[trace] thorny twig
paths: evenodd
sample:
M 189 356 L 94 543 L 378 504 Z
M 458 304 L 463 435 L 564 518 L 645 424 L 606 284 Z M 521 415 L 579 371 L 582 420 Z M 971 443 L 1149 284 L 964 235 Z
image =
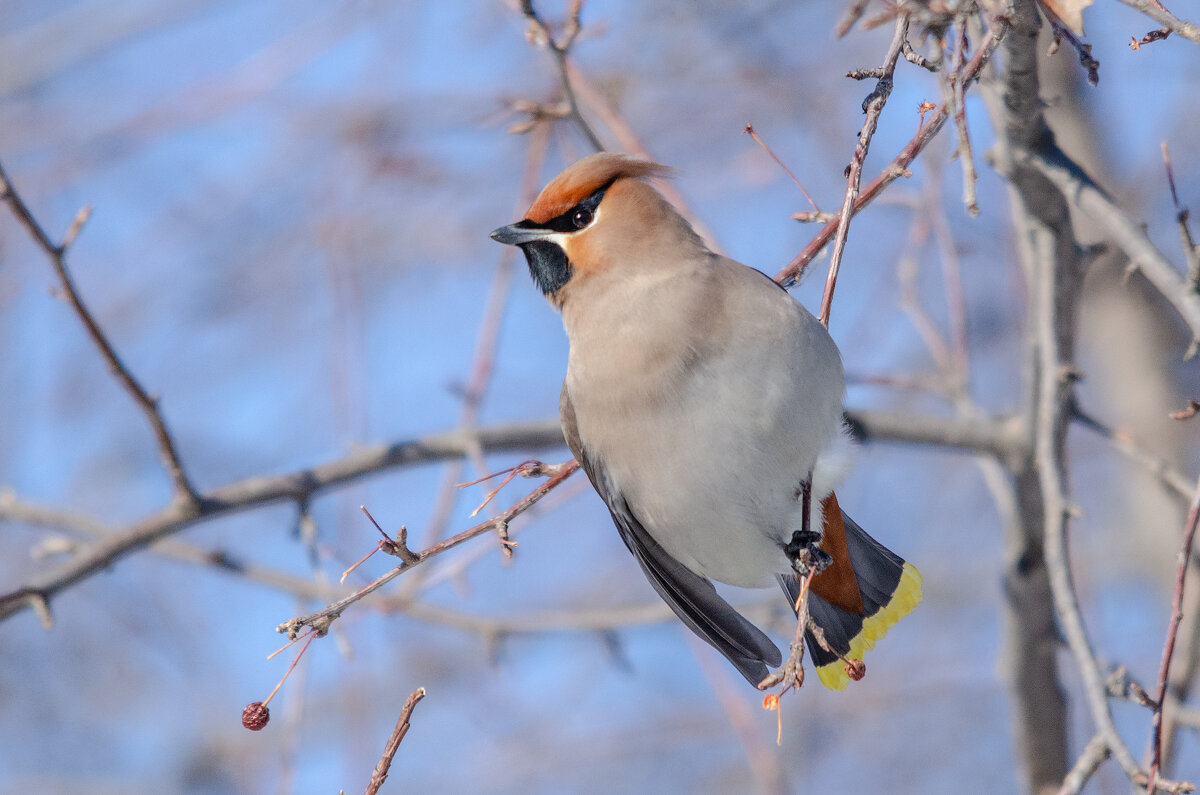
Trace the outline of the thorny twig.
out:
M 1200 520 L 1200 482 L 1198 482 L 1189 510 L 1184 535 L 1179 553 L 1172 605 L 1167 634 L 1162 655 L 1156 691 L 1151 748 L 1152 754 L 1147 791 L 1153 794 L 1162 762 L 1162 749 L 1163 719 L 1171 660 L 1174 650 L 1178 629 L 1183 616 L 1183 595 L 1188 565 L 1198 524 Z
M 909 25 L 907 14 L 897 18 L 895 32 L 882 66 L 877 74 L 871 74 L 878 78 L 875 88 L 864 100 L 862 105 L 866 118 L 859 134 L 853 157 L 847 170 L 847 188 L 843 203 L 818 318 L 822 325 L 828 327 L 832 302 L 842 258 L 848 237 L 849 227 L 859 190 L 863 165 L 882 110 L 892 89 L 894 72 L 902 44 L 906 39 Z
M 907 168 L 931 140 L 935 137 L 949 117 L 952 108 L 944 101 L 919 128 L 917 132 L 888 166 L 859 192 L 852 208 L 855 215 L 879 195 L 881 191 L 897 179 L 908 174 Z M 793 285 L 807 267 L 836 234 L 841 224 L 840 217 L 827 223 L 821 230 L 774 278 L 785 287 Z M 976 80 L 983 66 L 990 58 L 1008 31 L 1009 23 L 1004 19 L 994 19 L 983 46 L 979 47 L 964 69 L 962 80 L 964 88 Z
M 276 630 L 293 638 L 306 627 L 310 627 L 320 635 L 324 635 L 335 620 L 350 606 L 421 563 L 462 543 L 486 532 L 494 531 L 499 524 L 508 522 L 531 507 L 578 469 L 578 463 L 572 459 L 559 467 L 555 474 L 508 509 L 489 519 L 415 554 L 413 562 L 406 560 L 388 572 L 351 594 L 313 613 L 292 619 L 279 625 Z
M 90 215 L 90 207 L 84 207 L 76 216 L 61 243 L 55 244 L 35 218 L 0 165 L 0 199 L 6 202 L 20 223 L 49 258 L 61 284 L 65 298 L 78 316 L 111 372 L 127 391 L 144 414 L 154 433 L 162 461 L 174 484 L 176 500 L 194 512 L 200 504 L 200 497 L 185 472 L 173 438 L 158 407 L 158 400 L 147 392 L 120 358 L 103 330 L 83 301 L 67 268 L 66 259 L 68 250 Z

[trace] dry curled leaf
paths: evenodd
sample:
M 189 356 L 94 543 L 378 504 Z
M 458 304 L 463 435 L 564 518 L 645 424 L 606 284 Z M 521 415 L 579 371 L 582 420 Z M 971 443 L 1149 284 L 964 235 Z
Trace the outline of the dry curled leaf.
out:
M 1200 400 L 1193 398 L 1189 398 L 1187 405 L 1182 409 L 1177 411 L 1171 412 L 1169 416 L 1173 419 L 1178 420 L 1187 420 L 1197 415 L 1200 411 Z

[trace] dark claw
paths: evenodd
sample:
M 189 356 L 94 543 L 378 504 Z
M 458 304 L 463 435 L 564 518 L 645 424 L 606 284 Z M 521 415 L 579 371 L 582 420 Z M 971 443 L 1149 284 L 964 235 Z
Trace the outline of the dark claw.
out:
M 815 545 L 809 547 L 809 551 L 812 553 L 815 567 L 818 572 L 822 571 L 829 567 L 833 562 L 832 556 Z
M 832 564 L 832 557 L 825 551 L 818 546 L 823 536 L 810 530 L 794 531 L 792 538 L 785 547 L 785 552 L 792 561 L 794 569 L 799 573 L 807 573 L 810 569 L 814 569 L 818 572 L 822 571 Z
M 790 541 L 785 547 L 785 551 L 790 558 L 796 558 L 802 549 L 813 547 L 821 540 L 821 536 L 817 533 L 810 530 L 799 530 L 794 532 Z

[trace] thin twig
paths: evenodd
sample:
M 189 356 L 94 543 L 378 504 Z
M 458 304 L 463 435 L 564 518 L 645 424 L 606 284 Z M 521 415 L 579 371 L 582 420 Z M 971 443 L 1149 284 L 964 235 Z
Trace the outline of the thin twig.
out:
M 812 208 L 812 213 L 806 214 L 807 218 L 802 220 L 814 220 L 827 221 L 831 216 L 821 211 L 812 197 L 803 185 L 783 162 L 764 141 L 751 124 L 747 124 L 744 129 L 744 133 L 750 136 L 763 150 L 784 172 L 800 190 Z
M 394 757 L 398 750 L 401 743 L 409 729 L 411 715 L 417 703 L 425 697 L 426 691 L 424 687 L 419 687 L 410 694 L 400 713 L 396 724 L 386 744 L 380 759 L 374 769 L 369 783 L 365 791 L 365 795 L 376 795 L 386 780 Z
M 1151 751 L 1152 756 L 1147 791 L 1153 794 L 1162 762 L 1162 728 L 1171 659 L 1174 651 L 1178 629 L 1183 617 L 1183 597 L 1185 580 L 1193 543 L 1200 518 L 1200 482 L 1198 482 L 1189 510 L 1183 539 L 1179 553 L 1172 606 L 1166 639 L 1164 646 L 1156 690 L 1157 707 L 1154 712 Z
M 506 523 L 530 508 L 578 469 L 578 463 L 572 459 L 562 465 L 555 475 L 551 477 L 509 508 L 498 515 L 434 545 L 417 554 L 416 560 L 412 562 L 405 561 L 365 586 L 313 613 L 292 619 L 279 625 L 276 630 L 293 638 L 306 627 L 311 627 L 319 634 L 325 634 L 333 622 L 350 606 L 421 563 L 483 533 L 494 531 L 500 523 Z
M 843 203 L 818 318 L 822 325 L 828 327 L 833 297 L 857 197 L 859 192 L 863 165 L 881 113 L 892 90 L 895 67 L 900 54 L 901 46 L 906 39 L 909 22 L 906 14 L 897 18 L 895 31 L 874 89 L 863 102 L 862 107 L 866 116 L 847 173 L 847 187 Z
M 917 52 L 913 47 L 910 42 L 906 39 L 902 45 L 902 53 L 907 61 L 919 67 L 927 70 L 931 72 L 936 72 L 941 69 L 942 59 L 940 55 L 935 58 L 926 57 Z
M 1200 250 L 1197 246 L 1191 233 L 1189 225 L 1189 211 L 1187 207 L 1182 205 L 1178 197 L 1168 145 L 1164 140 L 1161 145 L 1162 154 L 1171 197 L 1176 213 L 1176 220 L 1179 227 L 1181 242 L 1185 257 L 1188 264 L 1188 282 L 1190 289 L 1194 292 L 1200 291 Z
M 539 35 L 532 38 L 535 41 L 540 38 L 554 55 L 564 97 L 569 109 L 569 115 L 596 152 L 603 152 L 605 148 L 594 131 L 582 116 L 571 81 L 568 67 L 570 50 L 581 29 L 580 18 L 583 0 L 571 0 L 568 21 L 562 36 L 556 39 L 551 28 L 534 9 L 531 0 L 521 0 L 521 12 L 529 22 L 532 30 L 536 30 Z
M 919 128 L 917 132 L 890 163 L 864 188 L 860 191 L 853 204 L 853 214 L 857 214 L 881 193 L 883 189 L 899 178 L 908 175 L 908 167 L 938 133 L 949 117 L 952 108 L 944 101 Z M 775 275 L 775 280 L 786 287 L 794 284 L 807 267 L 838 232 L 842 221 L 840 217 L 827 223 L 796 257 Z M 963 85 L 968 86 L 977 79 L 981 69 L 988 61 L 1008 31 L 1009 23 L 1004 19 L 995 19 L 983 46 L 979 47 L 964 70 Z
M 194 512 L 199 506 L 200 498 L 185 472 L 173 438 L 158 407 L 158 400 L 147 393 L 120 358 L 98 323 L 81 298 L 66 264 L 67 253 L 90 213 L 90 208 L 85 208 L 78 213 L 60 245 L 55 244 L 35 218 L 0 165 L 0 199 L 6 202 L 20 223 L 49 258 L 61 284 L 65 297 L 83 324 L 89 337 L 98 349 L 109 370 L 129 393 L 151 425 L 163 463 L 174 484 L 176 499 Z
M 1167 10 L 1158 0 L 1120 0 L 1126 4 L 1144 13 L 1169 30 L 1200 45 L 1200 25 L 1180 19 Z
M 1053 8 L 1044 0 L 1038 0 L 1038 4 L 1043 14 L 1051 26 L 1054 39 L 1048 54 L 1053 54 L 1057 49 L 1062 39 L 1066 39 L 1078 55 L 1080 63 L 1087 72 L 1087 79 L 1090 85 L 1097 86 L 1099 79 L 1098 70 L 1101 64 L 1091 54 L 1091 45 L 1083 42 L 1055 12 Z
M 1097 734 L 1088 743 L 1063 781 L 1057 795 L 1079 795 L 1090 778 L 1111 755 L 1110 748 L 1102 735 Z
M 1106 440 L 1119 452 L 1147 469 L 1159 482 L 1165 488 L 1182 501 L 1189 500 L 1192 494 L 1192 485 L 1184 475 L 1167 461 L 1156 454 L 1126 431 L 1112 428 L 1085 411 L 1077 403 L 1073 407 L 1073 418 L 1083 427 L 1099 435 Z
M 965 91 L 962 67 L 965 61 L 968 44 L 967 24 L 965 19 L 959 19 L 959 34 L 953 57 L 954 70 L 950 76 L 950 95 L 954 110 L 955 124 L 959 139 L 958 154 L 963 172 L 963 201 L 968 214 L 973 217 L 980 215 L 976 195 L 976 175 L 973 150 L 971 145 L 965 110 Z
M 842 38 L 850 31 L 862 16 L 870 0 L 852 0 L 845 11 L 843 16 L 837 24 L 834 31 L 837 38 Z
M 956 385 L 965 393 L 970 377 L 970 354 L 966 315 L 966 301 L 961 279 L 961 263 L 941 195 L 940 183 L 936 178 L 927 182 L 926 198 L 931 231 L 940 253 L 947 313 L 949 321 L 949 335 L 955 370 Z

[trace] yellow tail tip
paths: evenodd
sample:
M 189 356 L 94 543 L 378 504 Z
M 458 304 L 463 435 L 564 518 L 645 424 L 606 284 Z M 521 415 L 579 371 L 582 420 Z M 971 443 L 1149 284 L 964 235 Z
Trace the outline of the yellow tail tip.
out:
M 872 649 L 877 641 L 885 636 L 890 629 L 902 618 L 912 612 L 921 601 L 923 593 L 923 577 L 912 564 L 905 562 L 899 584 L 888 603 L 873 615 L 865 619 L 859 633 L 852 638 L 848 658 L 862 661 L 866 651 Z M 850 680 L 845 663 L 838 661 L 817 667 L 818 677 L 825 687 L 834 690 L 843 690 Z

